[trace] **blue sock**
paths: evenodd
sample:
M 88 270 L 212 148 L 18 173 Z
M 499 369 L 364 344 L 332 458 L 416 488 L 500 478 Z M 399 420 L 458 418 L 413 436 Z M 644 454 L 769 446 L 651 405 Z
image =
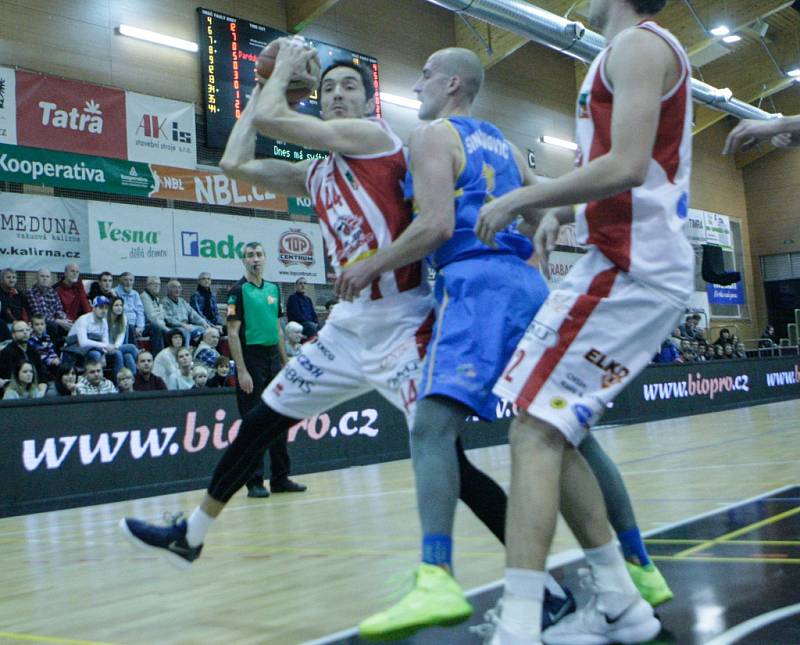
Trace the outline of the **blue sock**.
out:
M 434 565 L 446 565 L 452 569 L 452 537 L 449 535 L 429 534 L 423 536 L 422 547 L 422 562 Z
M 625 560 L 634 557 L 638 560 L 641 565 L 645 566 L 651 563 L 638 526 L 616 535 L 620 541 Z

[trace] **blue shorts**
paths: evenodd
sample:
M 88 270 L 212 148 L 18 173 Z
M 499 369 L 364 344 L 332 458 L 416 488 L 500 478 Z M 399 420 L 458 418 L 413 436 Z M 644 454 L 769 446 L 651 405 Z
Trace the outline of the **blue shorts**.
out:
M 486 255 L 457 261 L 447 265 L 437 275 L 434 292 L 437 303 L 436 319 L 425 360 L 420 398 L 432 395 L 443 395 L 457 400 L 472 408 L 475 414 L 486 420 L 495 420 L 499 398 L 492 393 L 492 388 L 506 366 L 525 331 L 548 295 L 548 287 L 539 272 L 519 258 L 511 255 Z

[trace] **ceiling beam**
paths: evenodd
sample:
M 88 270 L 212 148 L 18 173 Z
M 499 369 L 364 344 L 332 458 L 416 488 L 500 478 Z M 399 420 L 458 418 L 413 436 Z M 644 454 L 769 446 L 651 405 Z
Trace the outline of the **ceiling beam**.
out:
M 340 0 L 286 0 L 286 15 L 288 31 L 292 33 L 298 33 L 327 11 L 336 4 Z

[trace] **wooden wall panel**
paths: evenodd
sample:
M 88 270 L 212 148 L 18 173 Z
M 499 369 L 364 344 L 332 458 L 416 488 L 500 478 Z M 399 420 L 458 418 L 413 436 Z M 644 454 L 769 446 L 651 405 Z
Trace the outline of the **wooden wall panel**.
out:
M 800 150 L 777 150 L 746 166 L 743 171 L 744 185 L 748 210 L 751 216 L 752 228 L 751 240 L 756 279 L 761 286 L 761 281 L 759 256 L 800 251 Z M 767 321 L 766 305 L 763 288 L 759 288 L 758 317 L 763 326 Z

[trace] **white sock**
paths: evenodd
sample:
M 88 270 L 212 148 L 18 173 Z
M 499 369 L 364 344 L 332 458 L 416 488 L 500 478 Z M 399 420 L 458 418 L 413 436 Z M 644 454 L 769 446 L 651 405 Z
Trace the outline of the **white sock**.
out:
M 187 521 L 187 531 L 186 538 L 189 545 L 195 547 L 203 544 L 206 535 L 215 519 L 206 514 L 199 505 L 193 512 Z
M 540 632 L 545 583 L 548 576 L 547 572 L 513 568 L 505 568 L 505 586 L 501 619 L 503 623 L 517 631 L 523 632 L 538 636 Z
M 585 549 L 584 551 L 600 593 L 605 597 L 610 598 L 609 603 L 623 607 L 629 605 L 632 597 L 638 597 L 639 593 L 632 581 L 626 567 L 622 553 L 618 547 L 616 541 L 612 539 L 609 543 L 603 546 L 591 549 Z
M 545 587 L 548 592 L 553 596 L 560 599 L 566 599 L 567 595 L 563 588 L 552 576 L 548 574 L 545 581 Z

